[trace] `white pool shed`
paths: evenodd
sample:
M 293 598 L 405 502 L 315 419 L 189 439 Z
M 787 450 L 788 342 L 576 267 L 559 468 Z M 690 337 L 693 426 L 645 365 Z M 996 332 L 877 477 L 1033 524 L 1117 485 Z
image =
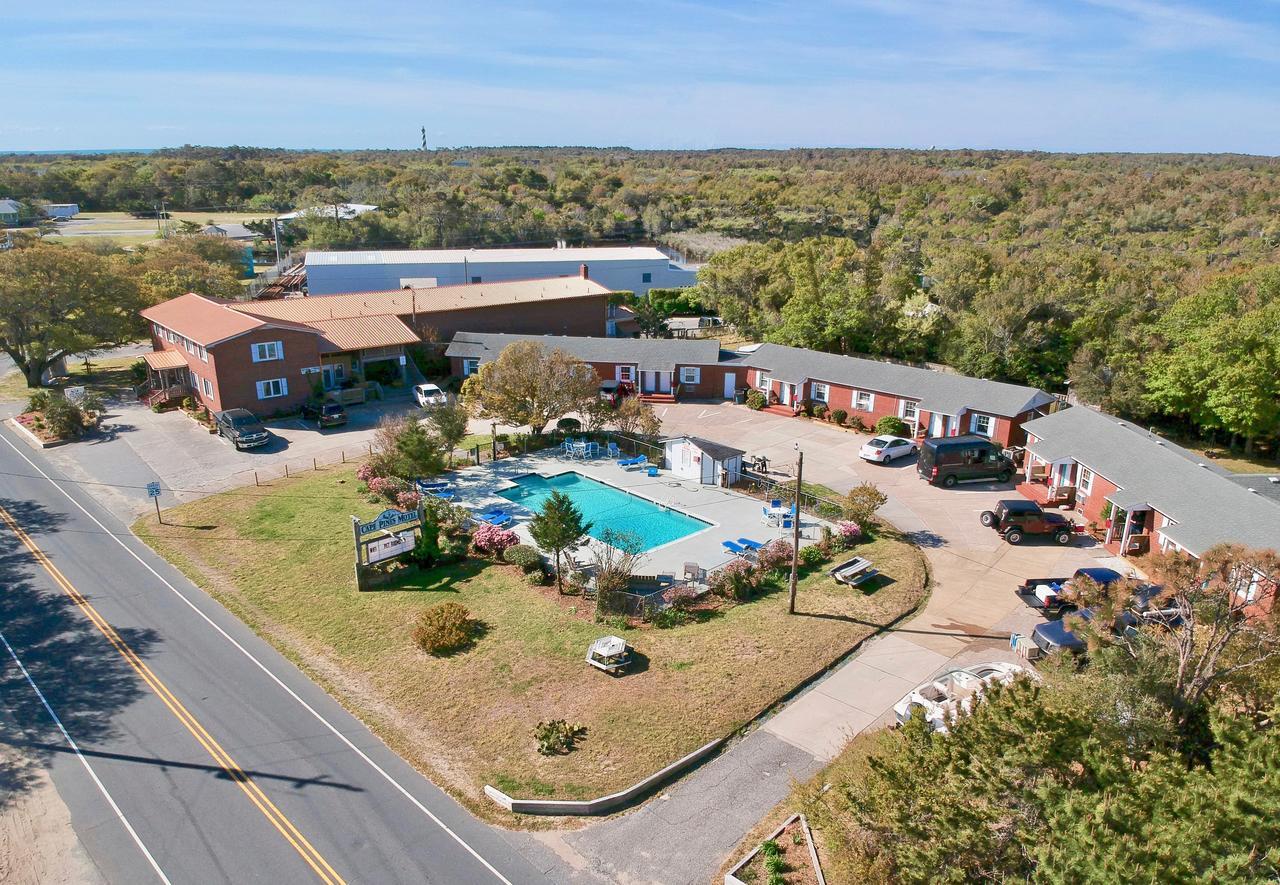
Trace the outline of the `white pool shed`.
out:
M 693 436 L 679 436 L 663 440 L 665 461 L 672 474 L 679 478 L 695 479 L 706 485 L 720 485 L 722 476 L 727 476 L 727 482 L 731 484 L 738 481 L 741 474 L 744 451 L 729 446 Z

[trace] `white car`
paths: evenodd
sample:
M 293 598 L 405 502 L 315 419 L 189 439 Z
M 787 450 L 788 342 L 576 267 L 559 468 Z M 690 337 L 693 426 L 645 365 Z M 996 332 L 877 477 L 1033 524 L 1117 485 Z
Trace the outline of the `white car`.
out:
M 987 687 L 995 683 L 1008 684 L 1020 675 L 1025 675 L 1037 680 L 1036 674 L 1018 665 L 1004 662 L 991 662 L 950 671 L 912 690 L 894 706 L 896 722 L 900 725 L 908 722 L 916 708 L 921 708 L 930 729 L 946 734 L 953 718 L 970 713 L 976 698 L 980 698 Z
M 918 451 L 917 445 L 911 440 L 899 437 L 887 436 L 877 436 L 862 446 L 859 453 L 859 457 L 867 461 L 882 463 L 887 463 L 895 459 L 908 456 Z
M 448 400 L 447 396 L 437 385 L 429 383 L 415 385 L 414 392 L 414 397 L 418 406 L 424 408 L 431 408 L 447 404 Z

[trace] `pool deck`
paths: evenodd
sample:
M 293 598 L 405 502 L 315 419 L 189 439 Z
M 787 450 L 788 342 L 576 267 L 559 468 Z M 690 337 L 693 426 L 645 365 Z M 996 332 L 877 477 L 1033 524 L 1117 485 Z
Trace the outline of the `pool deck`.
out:
M 533 513 L 499 495 L 515 478 L 532 473 L 551 475 L 573 471 L 711 523 L 710 527 L 643 553 L 637 573 L 682 575 L 684 563 L 692 561 L 709 571 L 735 558 L 721 547 L 721 541 L 744 537 L 765 543 L 790 534 L 761 522 L 762 501 L 739 493 L 672 476 L 668 470 L 661 470 L 656 478 L 648 476 L 646 470 L 627 470 L 617 466 L 612 459 L 574 460 L 549 452 L 511 458 L 454 473 L 451 485 L 457 496 L 455 502 L 478 514 L 490 506 L 501 507 L 514 516 L 510 527 L 527 543 L 533 544 L 526 525 Z M 801 515 L 801 547 L 819 539 L 821 521 L 809 515 Z M 589 555 L 590 547 L 600 542 L 592 538 L 578 553 L 579 558 Z

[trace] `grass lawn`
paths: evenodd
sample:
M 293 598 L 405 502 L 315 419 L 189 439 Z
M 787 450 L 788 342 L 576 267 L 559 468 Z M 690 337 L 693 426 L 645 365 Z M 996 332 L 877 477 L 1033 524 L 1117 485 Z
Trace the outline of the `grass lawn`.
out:
M 488 782 L 518 797 L 590 798 L 617 790 L 743 724 L 888 621 L 920 603 L 925 594 L 926 568 L 917 548 L 887 535 L 859 547 L 891 580 L 866 593 L 841 587 L 820 572 L 805 576 L 798 596 L 801 615 L 786 615 L 786 594 L 778 589 L 749 603 L 720 609 L 698 622 L 667 630 L 596 625 L 576 611 L 573 598 L 558 598 L 553 588 L 530 588 L 513 567 L 475 560 L 417 575 L 395 589 L 360 594 L 353 588 L 349 515 L 371 516 L 382 509 L 363 500 L 352 469 L 335 469 L 275 483 L 269 496 L 220 494 L 168 511 L 165 527 L 146 517 L 133 526 L 138 534 L 321 682 L 397 750 L 477 810 L 498 819 L 498 809 L 481 796 Z M 409 632 L 419 612 L 438 601 L 458 601 L 486 626 L 474 648 L 450 657 L 434 658 L 413 647 Z M 614 679 L 588 667 L 582 659 L 591 640 L 616 630 L 639 652 L 635 672 Z M 538 756 L 531 733 L 537 722 L 559 717 L 587 726 L 586 738 L 572 754 L 554 757 Z
M 1268 454 L 1246 457 L 1240 450 L 1231 450 L 1223 446 L 1210 444 L 1206 440 L 1171 438 L 1174 442 L 1204 457 L 1209 462 L 1235 473 L 1280 473 L 1280 463 Z
M 129 367 L 142 358 L 137 356 L 91 359 L 90 371 L 86 374 L 84 362 L 81 358 L 69 358 L 67 365 L 68 376 L 46 389 L 59 390 L 69 386 L 84 386 L 90 391 L 104 396 L 118 395 L 121 389 L 134 387 L 135 382 Z M 26 386 L 25 376 L 16 369 L 0 378 L 0 401 L 23 401 L 34 391 Z

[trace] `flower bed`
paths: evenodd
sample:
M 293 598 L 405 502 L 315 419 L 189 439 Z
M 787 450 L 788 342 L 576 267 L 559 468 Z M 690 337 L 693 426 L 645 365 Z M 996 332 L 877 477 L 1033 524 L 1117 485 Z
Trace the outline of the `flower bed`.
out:
M 751 853 L 725 875 L 725 885 L 826 885 L 806 820 L 802 814 L 794 814 L 789 818 Z

